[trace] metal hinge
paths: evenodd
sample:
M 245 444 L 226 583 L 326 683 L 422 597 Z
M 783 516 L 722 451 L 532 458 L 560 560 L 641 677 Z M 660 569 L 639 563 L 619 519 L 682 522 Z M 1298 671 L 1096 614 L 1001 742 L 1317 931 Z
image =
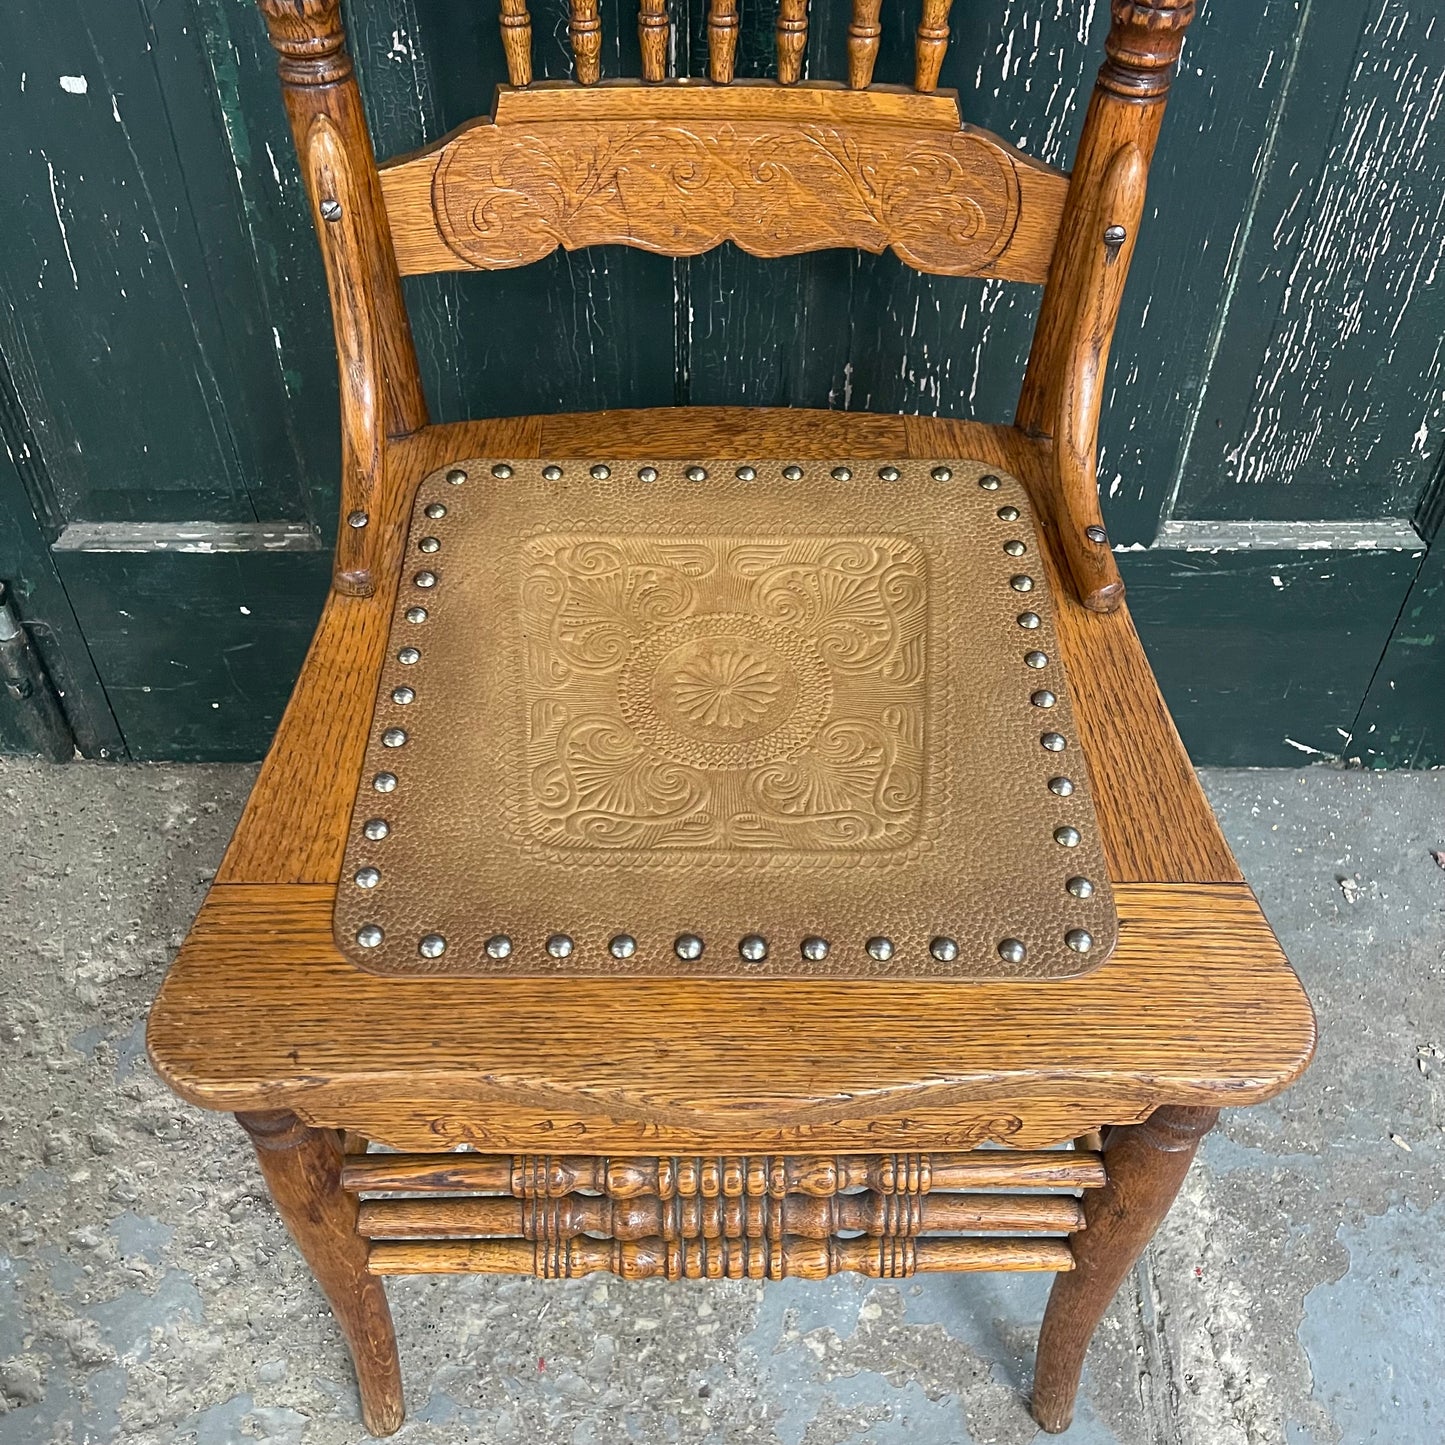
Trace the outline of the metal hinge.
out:
M 69 761 L 75 754 L 76 742 L 50 677 L 12 606 L 4 584 L 0 582 L 0 750 L 10 748 L 57 762 Z

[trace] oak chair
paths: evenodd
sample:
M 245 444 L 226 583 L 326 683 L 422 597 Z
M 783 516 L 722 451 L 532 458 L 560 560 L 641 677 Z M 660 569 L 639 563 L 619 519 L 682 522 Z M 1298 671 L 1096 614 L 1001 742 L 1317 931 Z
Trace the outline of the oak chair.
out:
M 149 1018 L 150 1057 L 169 1086 L 200 1107 L 233 1112 L 352 1349 L 367 1428 L 385 1435 L 403 1421 L 400 1365 L 381 1277 L 389 1273 L 485 1271 L 705 1278 L 1012 1268 L 1057 1271 L 1039 1342 L 1032 1410 L 1045 1430 L 1067 1427 L 1092 1330 L 1168 1208 L 1218 1107 L 1269 1099 L 1303 1071 L 1314 1045 L 1312 1010 L 1217 828 L 1144 660 L 1097 505 L 1095 442 L 1108 349 L 1143 207 L 1147 173 L 1193 0 L 1118 0 L 1072 174 L 1063 174 L 960 120 L 957 95 L 938 89 L 950 0 L 924 0 L 913 89 L 872 85 L 881 0 L 853 0 L 847 83 L 804 82 L 807 0 L 780 0 L 776 82 L 736 82 L 737 0 L 710 0 L 708 78 L 667 79 L 667 0 L 640 0 L 641 80 L 601 81 L 597 0 L 570 0 L 575 82 L 534 82 L 526 0 L 499 0 L 508 74 L 493 111 L 423 152 L 376 165 L 336 0 L 261 0 L 326 264 L 342 383 L 342 513 L 332 589 L 296 689 L 222 866 Z M 646 607 L 697 581 L 709 507 L 786 533 L 790 506 L 836 522 L 845 543 L 895 505 L 928 549 L 963 517 L 968 579 L 1008 612 L 982 652 L 1043 669 L 1015 703 L 960 692 L 927 726 L 943 737 L 984 711 L 1073 761 L 1027 761 L 1054 844 L 1081 843 L 1059 799 L 1084 800 L 1098 884 L 1079 874 L 1044 909 L 1094 908 L 1101 944 L 1085 929 L 970 951 L 980 905 L 951 897 L 957 940 L 931 914 L 828 938 L 678 936 L 671 948 L 594 911 L 558 933 L 481 918 L 447 854 L 482 846 L 453 829 L 429 854 L 369 852 L 423 796 L 445 814 L 445 782 L 422 774 L 424 747 L 475 748 L 474 672 L 506 703 L 508 675 L 458 649 L 457 626 L 524 627 L 516 649 L 532 648 L 526 588 L 486 592 L 513 535 L 488 520 L 536 507 L 544 535 L 516 532 L 552 593 L 568 543 L 556 507 L 679 527 L 691 561 L 658 561 L 676 539 L 602 539 L 614 552 L 645 543 Z M 805 410 L 683 408 L 429 424 L 399 278 L 428 271 L 512 267 L 565 248 L 616 242 L 687 256 L 728 241 L 763 257 L 844 245 L 894 253 L 922 271 L 1009 279 L 1045 288 L 1013 425 Z M 679 705 L 720 759 L 764 712 L 831 684 L 805 658 L 789 682 L 720 650 L 712 633 Z M 463 894 L 452 930 L 397 938 L 396 868 L 443 910 Z M 626 888 L 617 854 L 555 871 L 556 899 Z M 764 652 L 796 645 L 748 619 L 728 623 Z M 1034 866 L 998 842 L 1004 883 Z M 503 751 L 497 787 L 534 761 Z M 934 568 L 929 608 L 953 628 Z M 644 688 L 634 729 L 660 728 Z M 768 877 L 756 836 L 734 843 Z M 952 633 L 929 634 L 936 672 Z M 695 627 L 694 599 L 667 626 Z

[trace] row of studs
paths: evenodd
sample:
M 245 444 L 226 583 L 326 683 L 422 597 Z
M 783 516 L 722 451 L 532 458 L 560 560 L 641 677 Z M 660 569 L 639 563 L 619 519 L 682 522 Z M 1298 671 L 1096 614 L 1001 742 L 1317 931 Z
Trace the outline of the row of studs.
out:
M 755 933 L 739 941 L 739 954 L 748 962 L 767 958 L 767 941 Z M 675 941 L 674 950 L 684 961 L 701 957 L 704 945 L 697 935 L 683 934 Z M 999 943 L 997 952 L 1006 962 L 1021 963 L 1028 955 L 1023 941 L 1008 937 Z M 958 954 L 956 941 L 942 936 L 932 939 L 929 952 L 940 962 L 952 962 Z M 821 962 L 829 954 L 828 940 L 810 936 L 800 945 L 804 958 Z M 446 939 L 437 933 L 422 937 L 417 948 L 423 957 L 439 957 L 446 949 Z M 574 950 L 571 938 L 557 933 L 547 939 L 547 952 L 555 958 L 566 958 Z M 866 947 L 871 957 L 884 962 L 893 955 L 892 941 L 880 936 L 869 940 Z M 1082 928 L 1067 931 L 1066 945 L 1082 954 L 1092 947 L 1093 937 Z M 485 945 L 489 956 L 500 959 L 509 956 L 513 947 L 507 935 L 496 935 Z M 363 832 L 370 841 L 382 841 L 391 831 L 385 819 L 371 818 L 364 825 Z M 365 925 L 356 936 L 361 947 L 377 947 L 383 940 L 383 931 L 377 925 Z M 1082 839 L 1078 829 L 1066 825 L 1055 829 L 1054 840 L 1063 847 L 1076 847 Z M 636 942 L 623 933 L 612 940 L 609 949 L 617 959 L 631 956 Z M 1095 888 L 1089 878 L 1071 877 L 1066 886 L 1071 895 L 1085 900 Z M 381 882 L 380 870 L 370 865 L 357 871 L 355 883 L 370 890 Z M 384 794 L 396 789 L 396 774 L 382 771 L 373 778 L 373 789 Z M 397 726 L 383 731 L 383 746 L 404 747 L 408 734 Z M 1049 790 L 1060 796 L 1071 796 L 1075 785 L 1066 776 L 1050 779 Z M 1044 749 L 1061 752 L 1067 744 L 1062 735 L 1051 731 L 1040 738 Z M 1042 688 L 1031 695 L 1032 705 L 1046 709 L 1056 703 L 1055 693 Z M 1050 661 L 1044 652 L 1032 649 L 1023 656 L 1026 666 L 1044 669 Z M 392 701 L 403 706 L 415 700 L 415 689 L 401 685 L 392 691 Z M 434 587 L 438 580 L 434 572 L 422 569 L 412 580 L 422 590 Z M 1021 593 L 1033 590 L 1034 580 L 1023 573 L 1010 578 L 1010 586 Z M 398 652 L 398 661 L 407 666 L 420 661 L 420 650 L 409 645 Z M 430 555 L 440 551 L 440 539 L 427 535 L 418 541 L 419 550 Z M 406 610 L 407 621 L 418 624 L 428 620 L 427 608 L 413 605 Z M 1017 617 L 1018 626 L 1030 630 L 1040 627 L 1038 614 L 1026 611 Z M 983 491 L 999 490 L 1002 481 L 994 474 L 983 474 L 977 483 Z M 1006 555 L 1019 557 L 1027 551 L 1024 542 L 1012 538 L 1003 544 Z M 447 515 L 446 505 L 435 501 L 424 508 L 428 519 L 439 520 Z M 1003 506 L 996 513 L 1001 521 L 1016 521 L 1021 514 L 1015 506 Z M 494 477 L 504 480 L 514 475 L 511 465 L 499 462 L 491 468 Z M 468 480 L 466 471 L 456 467 L 447 473 L 447 482 L 458 486 Z M 951 481 L 953 472 L 940 464 L 929 472 L 934 481 Z M 608 480 L 612 470 L 600 462 L 589 469 L 595 480 Z M 894 481 L 901 475 L 898 469 L 887 465 L 877 471 L 881 480 Z M 707 480 L 706 468 L 695 466 L 686 469 L 689 481 Z M 546 480 L 561 480 L 563 470 L 553 463 L 542 470 Z M 802 468 L 790 464 L 781 470 L 785 478 L 795 481 L 803 476 Z M 839 465 L 830 473 L 839 482 L 852 479 L 851 469 Z M 746 466 L 737 468 L 738 480 L 754 481 L 756 469 Z M 640 481 L 656 481 L 656 469 L 644 466 L 638 473 Z
M 709 480 L 708 470 L 700 465 L 690 465 L 684 472 L 686 479 L 695 483 Z M 781 467 L 781 476 L 789 482 L 804 479 L 805 469 L 795 463 Z M 876 476 L 885 483 L 898 481 L 902 474 L 898 467 L 886 465 L 877 470 Z M 549 481 L 563 480 L 565 469 L 554 462 L 542 468 L 542 479 Z M 591 465 L 587 473 L 595 480 L 607 480 L 612 476 L 611 468 L 602 462 Z M 832 467 L 829 474 L 835 481 L 846 482 L 855 478 L 852 469 L 844 465 Z M 953 470 L 945 465 L 936 465 L 929 472 L 934 481 L 947 482 L 953 479 Z M 751 465 L 741 465 L 734 472 L 735 479 L 745 482 L 755 481 L 759 474 Z M 501 481 L 514 476 L 514 468 L 508 463 L 497 463 L 491 469 L 492 475 Z M 657 468 L 646 464 L 637 471 L 638 480 L 647 483 L 655 482 L 659 476 Z M 994 489 L 1000 484 L 995 476 L 991 479 Z M 453 472 L 447 475 L 450 482 L 457 474 Z
M 1022 963 L 1027 956 L 1027 946 L 1019 939 L 1004 939 L 998 946 L 999 956 L 1011 963 Z M 1094 941 L 1090 932 L 1082 927 L 1066 930 L 1064 942 L 1075 952 L 1088 953 Z M 1093 881 L 1081 874 L 1067 878 L 1065 888 L 1070 895 L 1081 900 L 1089 899 L 1095 891 Z M 1081 832 L 1073 825 L 1061 825 L 1052 832 L 1055 843 L 1064 848 L 1076 848 L 1082 840 Z M 1049 779 L 1047 786 L 1056 797 L 1069 797 L 1075 792 L 1075 784 L 1068 776 L 1058 775 Z M 1055 691 L 1040 687 L 1030 694 L 1030 705 L 1040 709 L 1053 708 L 1057 702 Z M 1067 739 L 1057 731 L 1047 731 L 1040 735 L 1041 746 L 1048 752 L 1063 752 L 1067 745 Z M 1040 649 L 1030 649 L 1023 654 L 1024 665 L 1033 670 L 1042 670 L 1050 664 L 1050 657 Z M 1034 578 L 1024 572 L 1010 577 L 1009 585 L 1017 593 L 1030 593 L 1035 587 Z M 1016 616 L 1016 625 L 1027 631 L 1038 630 L 1042 620 L 1036 612 L 1026 610 Z M 1025 555 L 1027 547 L 1020 539 L 1009 539 L 1002 544 L 1005 554 L 1013 559 Z M 1001 522 L 1014 522 L 1020 518 L 1020 510 L 1011 504 L 997 508 L 996 515 Z M 978 480 L 983 490 L 997 490 L 1001 482 L 996 476 L 987 473 Z
M 770 950 L 769 941 L 760 934 L 747 934 L 737 944 L 738 955 L 748 964 L 766 961 Z M 706 946 L 704 939 L 695 933 L 678 934 L 672 945 L 674 954 L 683 961 L 696 961 L 703 956 Z M 959 945 L 953 938 L 939 935 L 929 941 L 929 954 L 937 961 L 950 964 L 959 956 Z M 809 936 L 800 945 L 801 956 L 809 962 L 821 962 L 829 956 L 833 945 L 823 937 Z M 576 947 L 570 935 L 555 933 L 548 936 L 544 944 L 547 954 L 558 961 L 570 958 Z M 863 948 L 875 961 L 886 962 L 894 956 L 895 946 L 890 938 L 880 935 L 867 938 Z M 612 937 L 607 948 L 612 957 L 623 961 L 635 955 L 638 944 L 633 936 L 622 932 Z M 417 953 L 424 958 L 440 958 L 449 947 L 443 934 L 432 933 L 420 937 Z M 514 949 L 512 937 L 499 933 L 488 939 L 483 947 L 488 957 L 499 961 L 510 957 Z M 1009 962 L 1020 963 L 1028 956 L 1024 943 L 1016 939 L 1004 939 L 998 946 L 999 955 Z M 378 947 L 384 940 L 384 931 L 377 925 L 367 924 L 357 932 L 357 943 L 364 948 Z
M 387 819 L 375 815 L 363 823 L 363 834 L 369 841 L 379 842 L 390 836 L 391 826 Z M 379 867 L 369 864 L 358 869 L 353 880 L 356 886 L 365 890 L 375 889 L 383 881 Z M 384 931 L 376 924 L 365 924 L 356 933 L 356 942 L 363 948 L 376 948 L 384 941 Z M 384 795 L 395 791 L 400 781 L 395 771 L 381 770 L 372 777 L 372 789 Z M 428 934 L 421 939 L 418 952 L 424 957 L 438 957 L 445 951 L 446 943 L 440 934 Z M 403 727 L 389 727 L 383 731 L 381 739 L 384 748 L 401 748 L 408 742 L 408 734 Z M 411 685 L 398 685 L 391 693 L 391 702 L 405 707 L 416 700 L 416 691 Z M 404 645 L 397 653 L 398 663 L 412 667 L 421 661 L 421 650 L 413 645 Z M 414 604 L 407 607 L 404 616 L 410 624 L 419 625 L 429 621 L 429 611 L 424 605 Z M 444 503 L 435 500 L 423 509 L 428 520 L 439 521 L 447 516 L 449 510 Z M 434 572 L 423 570 L 414 575 L 412 584 L 423 589 L 435 588 L 438 580 Z M 426 554 L 435 554 L 441 550 L 440 538 L 428 534 L 419 541 L 418 549 Z M 459 486 L 467 480 L 467 472 L 459 467 L 447 472 L 447 482 Z

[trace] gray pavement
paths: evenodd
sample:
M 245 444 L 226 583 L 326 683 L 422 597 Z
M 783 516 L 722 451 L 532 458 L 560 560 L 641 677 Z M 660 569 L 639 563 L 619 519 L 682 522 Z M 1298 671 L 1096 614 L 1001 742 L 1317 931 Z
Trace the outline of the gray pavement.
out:
M 215 867 L 252 775 L 242 767 L 55 768 L 0 760 L 0 1390 L 0 1445 L 127 1441 L 171 1445 L 333 1445 L 362 1439 L 348 1363 L 320 1296 L 282 1231 L 237 1129 L 176 1101 L 150 1073 L 142 1047 L 145 1009 Z M 1315 1067 L 1279 1101 L 1224 1116 L 1158 1239 L 1102 1326 L 1091 1355 L 1072 1445 L 1438 1445 L 1445 1440 L 1442 1141 L 1445 1137 L 1445 871 L 1445 775 L 1312 771 L 1207 773 L 1226 831 L 1319 1009 L 1323 1038 Z M 1047 1279 L 1024 1276 L 932 1277 L 899 1286 L 857 1279 L 768 1285 L 407 1279 L 391 1285 L 411 1415 L 398 1440 L 413 1445 L 601 1445 L 637 1441 L 1020 1445 L 1038 1436 L 1024 1404 Z

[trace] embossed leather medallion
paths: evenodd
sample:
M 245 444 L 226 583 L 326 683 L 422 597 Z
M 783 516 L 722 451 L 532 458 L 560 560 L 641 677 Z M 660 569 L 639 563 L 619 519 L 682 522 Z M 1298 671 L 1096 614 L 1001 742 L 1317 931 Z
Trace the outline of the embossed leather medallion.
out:
M 337 942 L 357 962 L 381 972 L 830 975 L 962 978 L 1069 976 L 1098 964 L 1113 946 L 1116 924 L 1023 487 L 972 462 L 604 461 L 464 461 L 426 478 L 419 488 L 373 729 L 336 906 Z
M 526 792 L 521 804 L 527 838 L 553 847 L 587 850 L 827 853 L 897 849 L 918 835 L 925 700 L 926 571 L 921 549 L 901 537 L 603 536 L 552 534 L 525 543 L 521 615 L 528 634 L 550 640 L 522 677 L 529 713 Z

